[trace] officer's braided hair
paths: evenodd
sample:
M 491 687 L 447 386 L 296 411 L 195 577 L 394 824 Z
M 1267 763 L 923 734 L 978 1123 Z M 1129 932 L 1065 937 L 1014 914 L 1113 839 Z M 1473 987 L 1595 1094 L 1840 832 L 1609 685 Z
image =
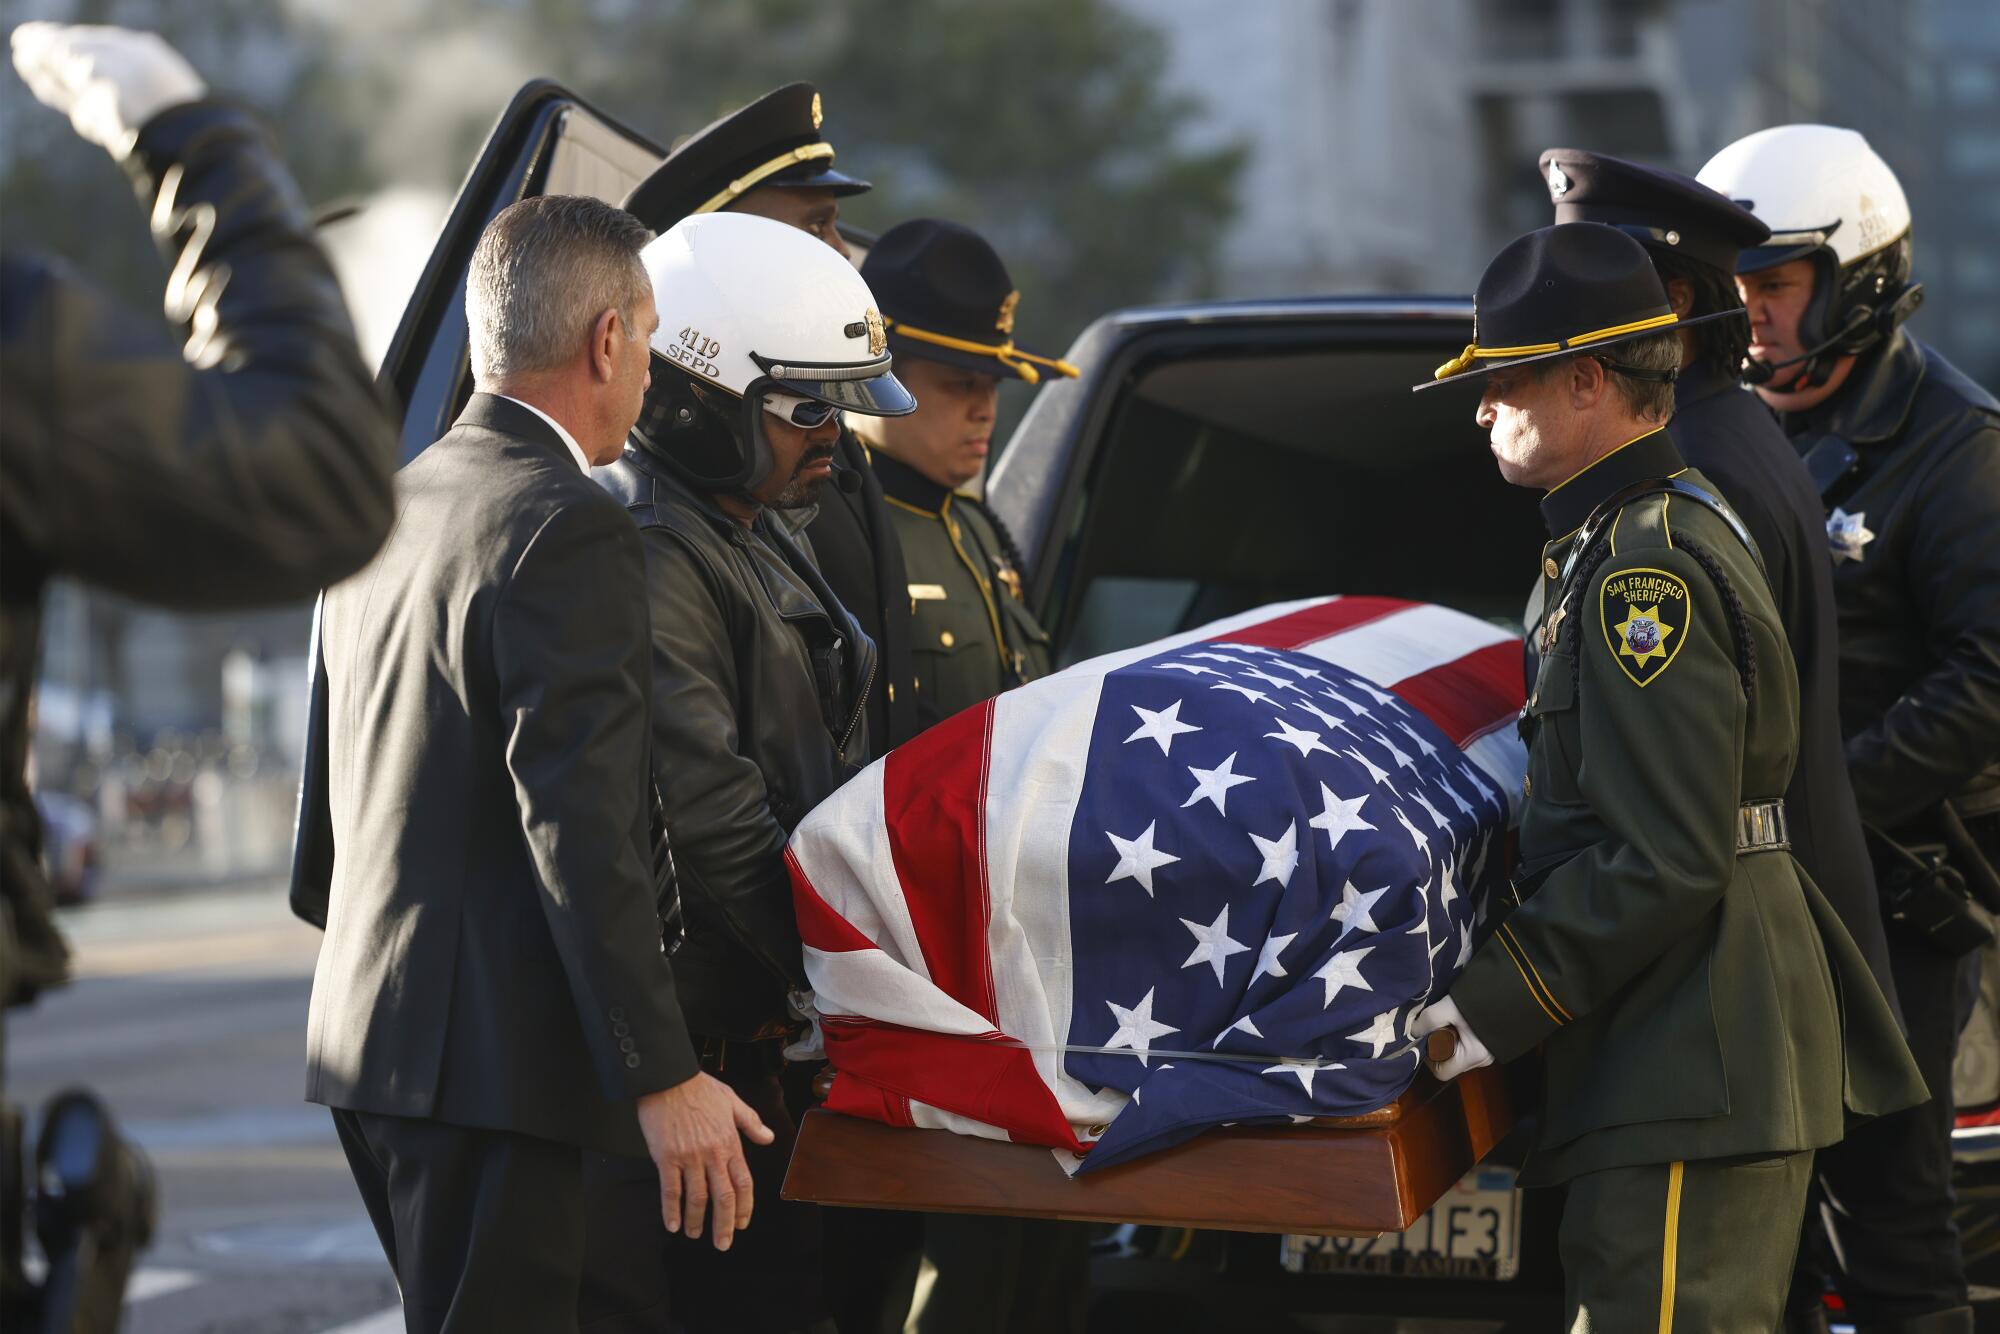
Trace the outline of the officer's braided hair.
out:
M 1653 264 L 1664 284 L 1677 280 L 1688 282 L 1693 298 L 1688 318 L 1697 318 L 1721 312 L 1742 310 L 1742 303 L 1732 276 L 1715 267 L 1682 254 L 1670 254 L 1649 246 Z M 1749 352 L 1749 323 L 1747 317 L 1711 320 L 1686 331 L 1694 346 L 1688 369 L 1701 367 L 1726 380 L 1736 379 Z
M 1688 555 L 1702 567 L 1721 598 L 1730 627 L 1734 659 L 1739 675 L 1739 685 L 1746 700 L 1754 696 L 1757 661 L 1748 616 L 1733 586 L 1714 557 L 1701 547 L 1683 540 L 1673 548 Z M 1602 566 L 1611 556 L 1609 534 L 1608 530 L 1598 534 L 1579 560 L 1576 579 L 1568 586 L 1572 591 L 1594 587 Z M 1573 691 L 1578 688 L 1582 650 L 1582 627 L 1586 617 L 1574 611 L 1566 618 L 1574 626 L 1570 667 Z

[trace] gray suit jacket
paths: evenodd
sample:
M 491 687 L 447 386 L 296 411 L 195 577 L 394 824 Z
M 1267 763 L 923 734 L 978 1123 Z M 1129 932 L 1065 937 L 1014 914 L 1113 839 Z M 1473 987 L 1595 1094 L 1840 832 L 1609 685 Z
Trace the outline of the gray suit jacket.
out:
M 309 1018 L 309 1099 L 337 1107 L 521 1132 L 591 1147 L 636 1153 L 641 1147 L 629 1099 L 688 1079 L 697 1069 L 661 946 L 649 852 L 649 634 L 639 535 L 621 507 L 581 472 L 553 430 L 525 409 L 491 395 L 475 395 L 452 430 L 401 471 L 397 525 L 374 564 L 325 596 L 320 636 L 329 725 L 319 813 L 333 834 L 332 874 Z

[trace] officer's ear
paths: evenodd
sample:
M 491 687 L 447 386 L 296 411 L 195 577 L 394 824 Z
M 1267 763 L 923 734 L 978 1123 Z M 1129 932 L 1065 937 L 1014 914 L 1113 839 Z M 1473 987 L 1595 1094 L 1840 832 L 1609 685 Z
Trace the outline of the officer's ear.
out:
M 1573 411 L 1584 412 L 1595 408 L 1608 388 L 1607 375 L 1604 367 L 1596 358 L 1589 355 L 1577 355 L 1565 359 L 1563 372 Z
M 1666 281 L 1665 285 L 1670 305 L 1675 314 L 1684 318 L 1691 313 L 1694 302 L 1694 292 L 1691 282 L 1683 278 L 1671 278 Z
M 600 384 L 609 384 L 616 375 L 618 345 L 627 336 L 621 315 L 616 307 L 608 307 L 598 315 L 592 324 L 588 344 L 590 366 L 594 381 Z

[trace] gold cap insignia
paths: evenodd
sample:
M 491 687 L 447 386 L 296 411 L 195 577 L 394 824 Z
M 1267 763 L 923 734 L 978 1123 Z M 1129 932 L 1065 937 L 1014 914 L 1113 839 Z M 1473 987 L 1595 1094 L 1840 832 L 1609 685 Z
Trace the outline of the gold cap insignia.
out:
M 880 356 L 886 349 L 887 343 L 885 326 L 882 317 L 878 311 L 871 307 L 866 310 L 864 317 L 869 344 L 870 356 Z
M 811 105 L 811 119 L 815 131 L 821 127 L 823 118 L 822 102 L 820 94 L 815 92 Z
M 1021 294 L 1016 290 L 1010 292 L 1000 305 L 995 328 L 1000 332 L 1011 335 L 1014 329 L 1016 308 Z

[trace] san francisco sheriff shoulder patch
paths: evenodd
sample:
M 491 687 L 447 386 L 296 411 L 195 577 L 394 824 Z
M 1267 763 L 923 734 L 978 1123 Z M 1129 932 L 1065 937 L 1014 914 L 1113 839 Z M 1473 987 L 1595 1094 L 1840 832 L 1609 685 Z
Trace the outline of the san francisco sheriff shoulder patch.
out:
M 1614 661 L 1633 683 L 1643 688 L 1664 673 L 1687 642 L 1691 624 L 1689 585 L 1677 574 L 1654 568 L 1635 567 L 1611 573 L 1603 581 L 1600 608 L 1601 627 Z

